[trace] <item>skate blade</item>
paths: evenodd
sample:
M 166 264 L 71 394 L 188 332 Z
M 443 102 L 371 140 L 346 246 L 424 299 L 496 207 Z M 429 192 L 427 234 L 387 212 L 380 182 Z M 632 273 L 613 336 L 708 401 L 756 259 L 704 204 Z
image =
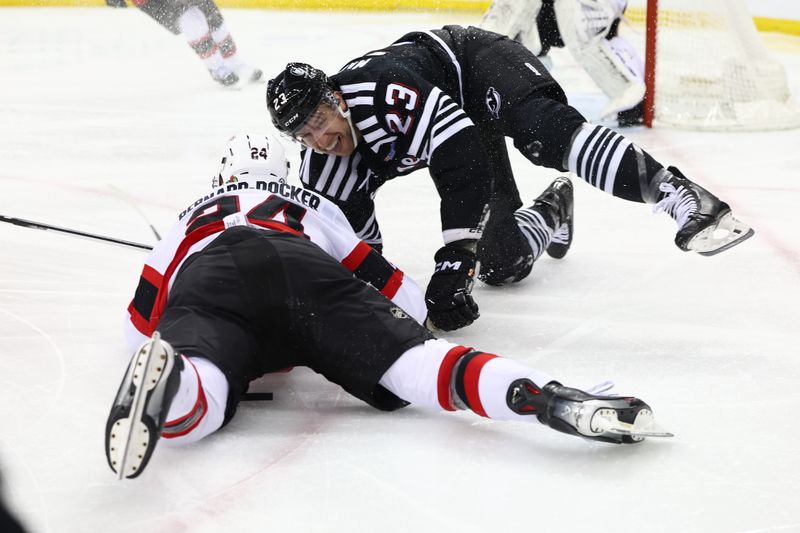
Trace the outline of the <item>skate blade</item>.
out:
M 596 433 L 609 433 L 615 435 L 626 436 L 630 436 L 632 440 L 638 442 L 643 440 L 647 437 L 673 437 L 674 435 L 661 428 L 655 421 L 651 411 L 647 409 L 641 409 L 632 424 L 620 421 L 616 409 L 604 408 L 596 411 L 591 421 L 591 430 Z
M 110 430 L 108 455 L 112 468 L 120 479 L 137 477 L 148 461 L 158 437 L 144 421 L 143 416 L 149 394 L 158 384 L 163 376 L 168 376 L 175 362 L 165 352 L 155 353 L 160 347 L 160 337 L 157 331 L 148 343 L 143 345 L 138 351 L 135 360 L 130 364 L 133 366 L 131 382 L 135 389 L 129 417 L 116 420 Z
M 734 217 L 730 211 L 719 220 L 717 224 L 710 226 L 701 231 L 688 243 L 687 248 L 701 255 L 708 256 L 715 255 L 741 243 L 754 235 L 754 230 Z

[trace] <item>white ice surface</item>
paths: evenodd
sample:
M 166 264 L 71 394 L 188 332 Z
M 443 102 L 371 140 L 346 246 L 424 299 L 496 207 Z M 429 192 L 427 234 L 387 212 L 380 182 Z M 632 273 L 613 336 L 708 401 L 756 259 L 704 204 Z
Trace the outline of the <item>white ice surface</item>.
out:
M 756 228 L 756 236 L 745 244 L 713 258 L 681 253 L 673 244 L 674 222 L 576 182 L 576 238 L 565 260 L 541 259 L 530 278 L 514 288 L 475 288 L 483 317 L 450 339 L 525 362 L 578 387 L 613 378 L 618 392 L 643 397 L 675 438 L 626 447 L 590 443 L 531 424 L 486 421 L 471 414 L 430 413 L 411 407 L 395 413 L 376 412 L 311 372 L 301 369 L 263 379 L 254 388 L 276 394 L 272 403 L 243 403 L 234 421 L 220 433 L 184 449 L 159 448 L 142 477 L 119 483 L 109 469 L 102 450 L 105 419 L 129 355 L 122 346 L 121 319 L 137 281 L 142 254 L 134 250 L 0 223 L 0 451 L 6 500 L 34 532 L 505 532 L 513 531 L 726 532 L 800 532 L 800 208 L 800 131 L 729 134 L 634 129 L 625 133 L 663 162 L 673 164 L 732 204 L 738 216 Z M 230 133 L 268 127 L 262 85 L 227 91 L 214 84 L 186 44 L 132 9 L 0 9 L 0 212 L 4 214 L 149 243 L 155 240 L 145 220 L 111 188 L 124 190 L 161 231 L 206 187 L 222 146 Z M 289 60 L 304 60 L 333 72 L 358 53 L 387 44 L 409 30 L 478 21 L 471 15 L 299 13 L 242 10 L 225 12 L 242 53 L 272 76 Z M 424 285 L 431 273 L 433 252 L 440 246 L 437 197 L 426 172 L 389 182 L 377 199 L 388 256 Z M 557 54 L 555 75 L 566 84 L 572 101 L 592 117 L 605 100 L 565 54 Z M 531 165 L 515 152 L 512 156 L 523 198 L 533 199 L 557 174 Z M 800 40 L 774 36 L 768 41 L 787 66 L 794 94 L 800 94 Z

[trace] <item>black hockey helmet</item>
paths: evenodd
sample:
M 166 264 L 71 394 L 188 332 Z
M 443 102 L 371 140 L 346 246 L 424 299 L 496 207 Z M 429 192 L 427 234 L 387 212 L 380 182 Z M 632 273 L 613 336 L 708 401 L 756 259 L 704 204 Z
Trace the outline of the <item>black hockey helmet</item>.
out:
M 273 124 L 279 131 L 291 135 L 302 127 L 322 101 L 332 99 L 333 95 L 326 73 L 305 63 L 289 63 L 282 72 L 268 82 L 266 97 L 268 110 Z

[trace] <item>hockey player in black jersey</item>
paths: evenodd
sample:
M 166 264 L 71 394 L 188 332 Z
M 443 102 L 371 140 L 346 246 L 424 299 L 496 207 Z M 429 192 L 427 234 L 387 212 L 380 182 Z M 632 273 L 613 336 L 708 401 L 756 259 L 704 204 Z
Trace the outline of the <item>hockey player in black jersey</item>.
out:
M 539 422 L 562 432 L 604 442 L 631 444 L 649 436 L 671 436 L 655 425 L 649 405 L 636 398 L 597 395 L 609 389 L 607 382 L 587 392 L 564 386 L 545 373 L 495 355 L 434 338 L 421 324 L 425 307 L 418 287 L 375 251 L 359 241 L 337 207 L 315 193 L 291 186 L 285 180 L 287 167 L 278 142 L 263 136 L 236 136 L 225 149 L 222 169 L 212 189 L 181 213 L 175 225 L 147 258 L 129 313 L 128 339 L 138 343 L 107 418 L 105 446 L 109 466 L 122 479 L 140 476 L 159 441 L 179 446 L 202 439 L 231 420 L 249 382 L 267 373 L 295 366 L 307 366 L 378 410 L 394 410 L 412 404 L 439 410 L 469 410 L 491 419 Z
M 534 164 L 573 173 L 599 189 L 625 200 L 655 204 L 655 209 L 667 212 L 677 223 L 676 246 L 710 256 L 724 250 L 754 234 L 751 229 L 733 218 L 729 206 L 672 167 L 665 167 L 618 132 L 592 125 L 568 103 L 564 91 L 528 49 L 502 35 L 471 27 L 448 26 L 441 29 L 409 33 L 391 45 L 356 58 L 331 77 L 307 64 L 291 63 L 267 84 L 267 105 L 275 127 L 305 145 L 299 174 L 302 182 L 339 204 L 360 237 L 380 250 L 381 238 L 372 200 L 378 188 L 388 180 L 427 166 L 441 197 L 441 216 L 444 245 L 435 255 L 436 266 L 425 295 L 432 325 L 449 331 L 469 324 L 480 315 L 471 294 L 473 276 L 493 286 L 521 280 L 529 274 L 533 263 L 544 251 L 562 258 L 572 240 L 572 188 L 568 178 L 559 178 L 530 206 L 524 208 L 513 178 L 504 137 L 512 137 L 515 147 Z

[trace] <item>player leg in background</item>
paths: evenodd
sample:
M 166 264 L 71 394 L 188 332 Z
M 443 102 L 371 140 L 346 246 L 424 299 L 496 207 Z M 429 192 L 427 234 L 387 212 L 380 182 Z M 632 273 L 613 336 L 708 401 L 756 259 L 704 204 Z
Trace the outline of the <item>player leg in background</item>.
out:
M 239 79 L 249 82 L 258 82 L 262 77 L 264 72 L 244 61 L 217 5 L 211 0 L 197 0 L 197 6 L 203 13 L 206 19 L 210 35 L 219 51 L 225 67 L 236 74 Z
M 173 34 L 183 36 L 195 53 L 203 62 L 213 79 L 222 85 L 227 86 L 236 84 L 240 79 L 237 70 L 240 66 L 235 60 L 235 44 L 232 48 L 232 39 L 223 46 L 231 57 L 227 62 L 219 45 L 214 38 L 216 34 L 223 43 L 230 34 L 224 26 L 222 16 L 212 3 L 213 10 L 203 1 L 197 6 L 194 1 L 174 0 L 133 0 L 135 6 L 148 15 Z M 210 22 L 214 23 L 216 28 L 222 28 L 221 31 L 213 32 Z M 203 9 L 212 13 L 216 10 L 217 15 L 207 16 Z M 256 75 L 246 70 L 247 77 Z
M 427 341 L 406 351 L 387 371 L 379 381 L 382 386 L 413 405 L 442 410 L 470 410 L 481 416 L 497 420 L 539 422 L 559 431 L 589 439 L 613 443 L 631 443 L 640 441 L 647 436 L 671 436 L 655 424 L 650 407 L 643 401 L 634 397 L 603 396 L 563 386 L 546 373 L 525 366 L 512 360 L 451 343 L 443 339 Z M 612 385 L 606 382 L 595 388 L 595 392 L 604 392 Z

